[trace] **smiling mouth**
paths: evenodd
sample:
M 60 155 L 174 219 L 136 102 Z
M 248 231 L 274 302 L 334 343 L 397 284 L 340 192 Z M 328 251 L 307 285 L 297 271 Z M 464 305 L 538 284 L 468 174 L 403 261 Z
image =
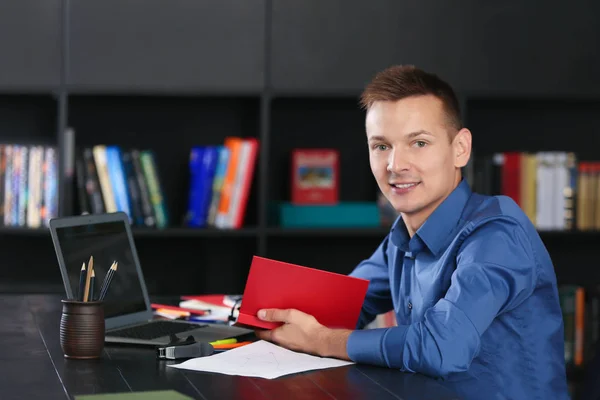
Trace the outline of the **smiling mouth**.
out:
M 419 183 L 407 183 L 403 184 L 390 184 L 390 186 L 395 187 L 401 189 L 407 189 L 415 186 Z

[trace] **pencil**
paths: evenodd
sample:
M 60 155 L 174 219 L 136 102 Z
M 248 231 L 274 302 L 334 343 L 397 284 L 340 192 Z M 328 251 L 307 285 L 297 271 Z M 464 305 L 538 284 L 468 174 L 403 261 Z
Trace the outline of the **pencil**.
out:
M 86 302 L 88 301 L 89 291 L 89 286 L 91 277 L 91 273 L 93 269 L 93 256 L 91 256 L 88 265 L 86 280 L 83 301 Z
M 217 344 L 213 345 L 213 348 L 216 349 L 232 349 L 240 347 L 253 343 L 254 342 L 249 341 L 246 341 L 242 342 L 227 344 Z
M 89 297 L 89 301 L 94 301 L 94 297 L 95 281 L 95 272 L 93 269 L 92 272 L 90 280 Z
M 104 299 L 109 288 L 110 284 L 117 269 L 118 263 L 115 261 L 112 265 L 107 274 L 103 283 L 100 293 L 99 300 L 104 300 Z
M 236 338 L 229 338 L 231 339 L 227 339 L 217 340 L 213 342 L 210 342 L 211 345 L 216 346 L 214 345 L 229 344 L 234 344 L 238 342 Z
M 113 262 L 110 267 L 105 276 L 105 278 L 100 288 L 99 296 L 98 296 L 100 301 L 101 300 L 104 292 L 108 283 L 111 278 L 112 273 L 114 265 L 115 267 L 116 261 L 113 261 Z
M 85 261 L 82 265 L 80 273 L 80 279 L 77 298 L 78 301 L 82 301 L 84 293 L 85 287 L 86 276 L 86 272 Z

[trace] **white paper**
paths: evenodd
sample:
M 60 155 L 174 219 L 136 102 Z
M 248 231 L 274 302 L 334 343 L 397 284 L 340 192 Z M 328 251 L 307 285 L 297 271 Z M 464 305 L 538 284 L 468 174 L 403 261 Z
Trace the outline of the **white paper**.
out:
M 170 367 L 200 371 L 220 373 L 230 375 L 236 375 L 272 379 L 289 374 L 312 370 L 344 366 L 354 364 L 352 362 L 330 358 L 323 358 L 292 351 L 263 340 L 210 356 L 191 359 L 180 364 L 170 365 Z

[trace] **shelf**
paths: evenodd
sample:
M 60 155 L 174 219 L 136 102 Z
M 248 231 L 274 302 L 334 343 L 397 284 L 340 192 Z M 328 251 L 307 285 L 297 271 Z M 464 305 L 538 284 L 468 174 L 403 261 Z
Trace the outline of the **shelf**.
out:
M 253 237 L 257 236 L 258 232 L 257 228 L 226 229 L 200 228 L 188 228 L 184 227 L 159 229 L 154 229 L 136 228 L 132 228 L 132 232 L 135 238 L 144 237 L 164 238 L 167 237 L 171 238 L 176 237 Z
M 199 229 L 180 227 L 182 228 L 150 229 L 133 227 L 132 230 L 134 237 L 155 237 L 159 238 L 164 237 L 256 237 L 259 231 L 255 228 L 229 229 L 213 229 L 197 228 Z M 41 236 L 50 235 L 49 228 L 34 228 L 22 227 L 0 226 L 0 235 L 29 236 Z
M 45 227 L 41 228 L 35 228 L 12 226 L 0 226 L 0 235 L 31 236 L 42 236 L 49 235 L 49 229 Z
M 268 236 L 291 237 L 323 236 L 342 237 L 381 237 L 382 240 L 389 231 L 389 228 L 382 227 L 370 228 L 303 228 L 287 228 L 273 227 L 271 228 L 267 228 L 266 233 Z
M 600 234 L 600 230 L 590 230 L 586 231 L 576 230 L 543 230 L 538 232 L 542 239 L 554 239 L 575 238 L 579 239 L 588 238 L 597 238 Z
M 267 236 L 331 236 L 335 237 L 344 236 L 355 236 L 370 237 L 379 236 L 383 238 L 389 232 L 390 227 L 362 228 L 320 228 L 316 227 L 300 228 L 269 227 L 266 231 Z M 539 231 L 541 239 L 587 238 L 596 238 L 600 236 L 600 231 L 596 230 L 587 231 L 569 230 L 550 230 L 546 231 Z
M 579 383 L 584 381 L 585 377 L 585 366 L 583 367 L 578 367 L 571 365 L 573 364 L 568 364 L 566 368 L 566 373 L 568 381 L 574 382 L 578 382 Z
M 316 227 L 296 228 L 268 227 L 265 232 L 267 236 L 280 237 L 307 237 L 311 236 L 326 237 L 385 237 L 389 231 L 389 227 L 361 228 L 352 227 L 346 228 L 320 228 Z M 132 231 L 135 237 L 254 237 L 259 235 L 259 229 L 254 227 L 235 229 L 194 228 L 180 227 L 157 229 L 132 227 Z M 556 231 L 539 231 L 541 239 L 586 238 L 596 238 L 600 236 L 600 231 L 554 230 Z M 49 228 L 37 228 L 0 226 L 0 235 L 9 235 L 38 236 L 49 235 Z

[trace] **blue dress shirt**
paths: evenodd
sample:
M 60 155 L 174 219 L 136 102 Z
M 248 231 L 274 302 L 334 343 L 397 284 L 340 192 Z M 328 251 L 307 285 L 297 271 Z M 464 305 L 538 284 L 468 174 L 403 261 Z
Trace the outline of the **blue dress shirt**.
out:
M 563 323 L 554 268 L 548 253 L 533 224 L 513 200 L 505 196 L 485 196 L 472 192 L 466 181 L 462 180 L 458 187 L 445 199 L 411 238 L 401 218 L 397 220 L 386 237 L 372 256 L 358 265 L 351 275 L 371 280 L 357 329 L 351 333 L 347 345 L 348 356 L 354 361 L 421 373 L 455 383 L 454 387 L 480 391 L 472 398 L 541 399 L 568 399 L 564 355 Z M 394 309 L 398 327 L 360 330 L 377 315 Z

